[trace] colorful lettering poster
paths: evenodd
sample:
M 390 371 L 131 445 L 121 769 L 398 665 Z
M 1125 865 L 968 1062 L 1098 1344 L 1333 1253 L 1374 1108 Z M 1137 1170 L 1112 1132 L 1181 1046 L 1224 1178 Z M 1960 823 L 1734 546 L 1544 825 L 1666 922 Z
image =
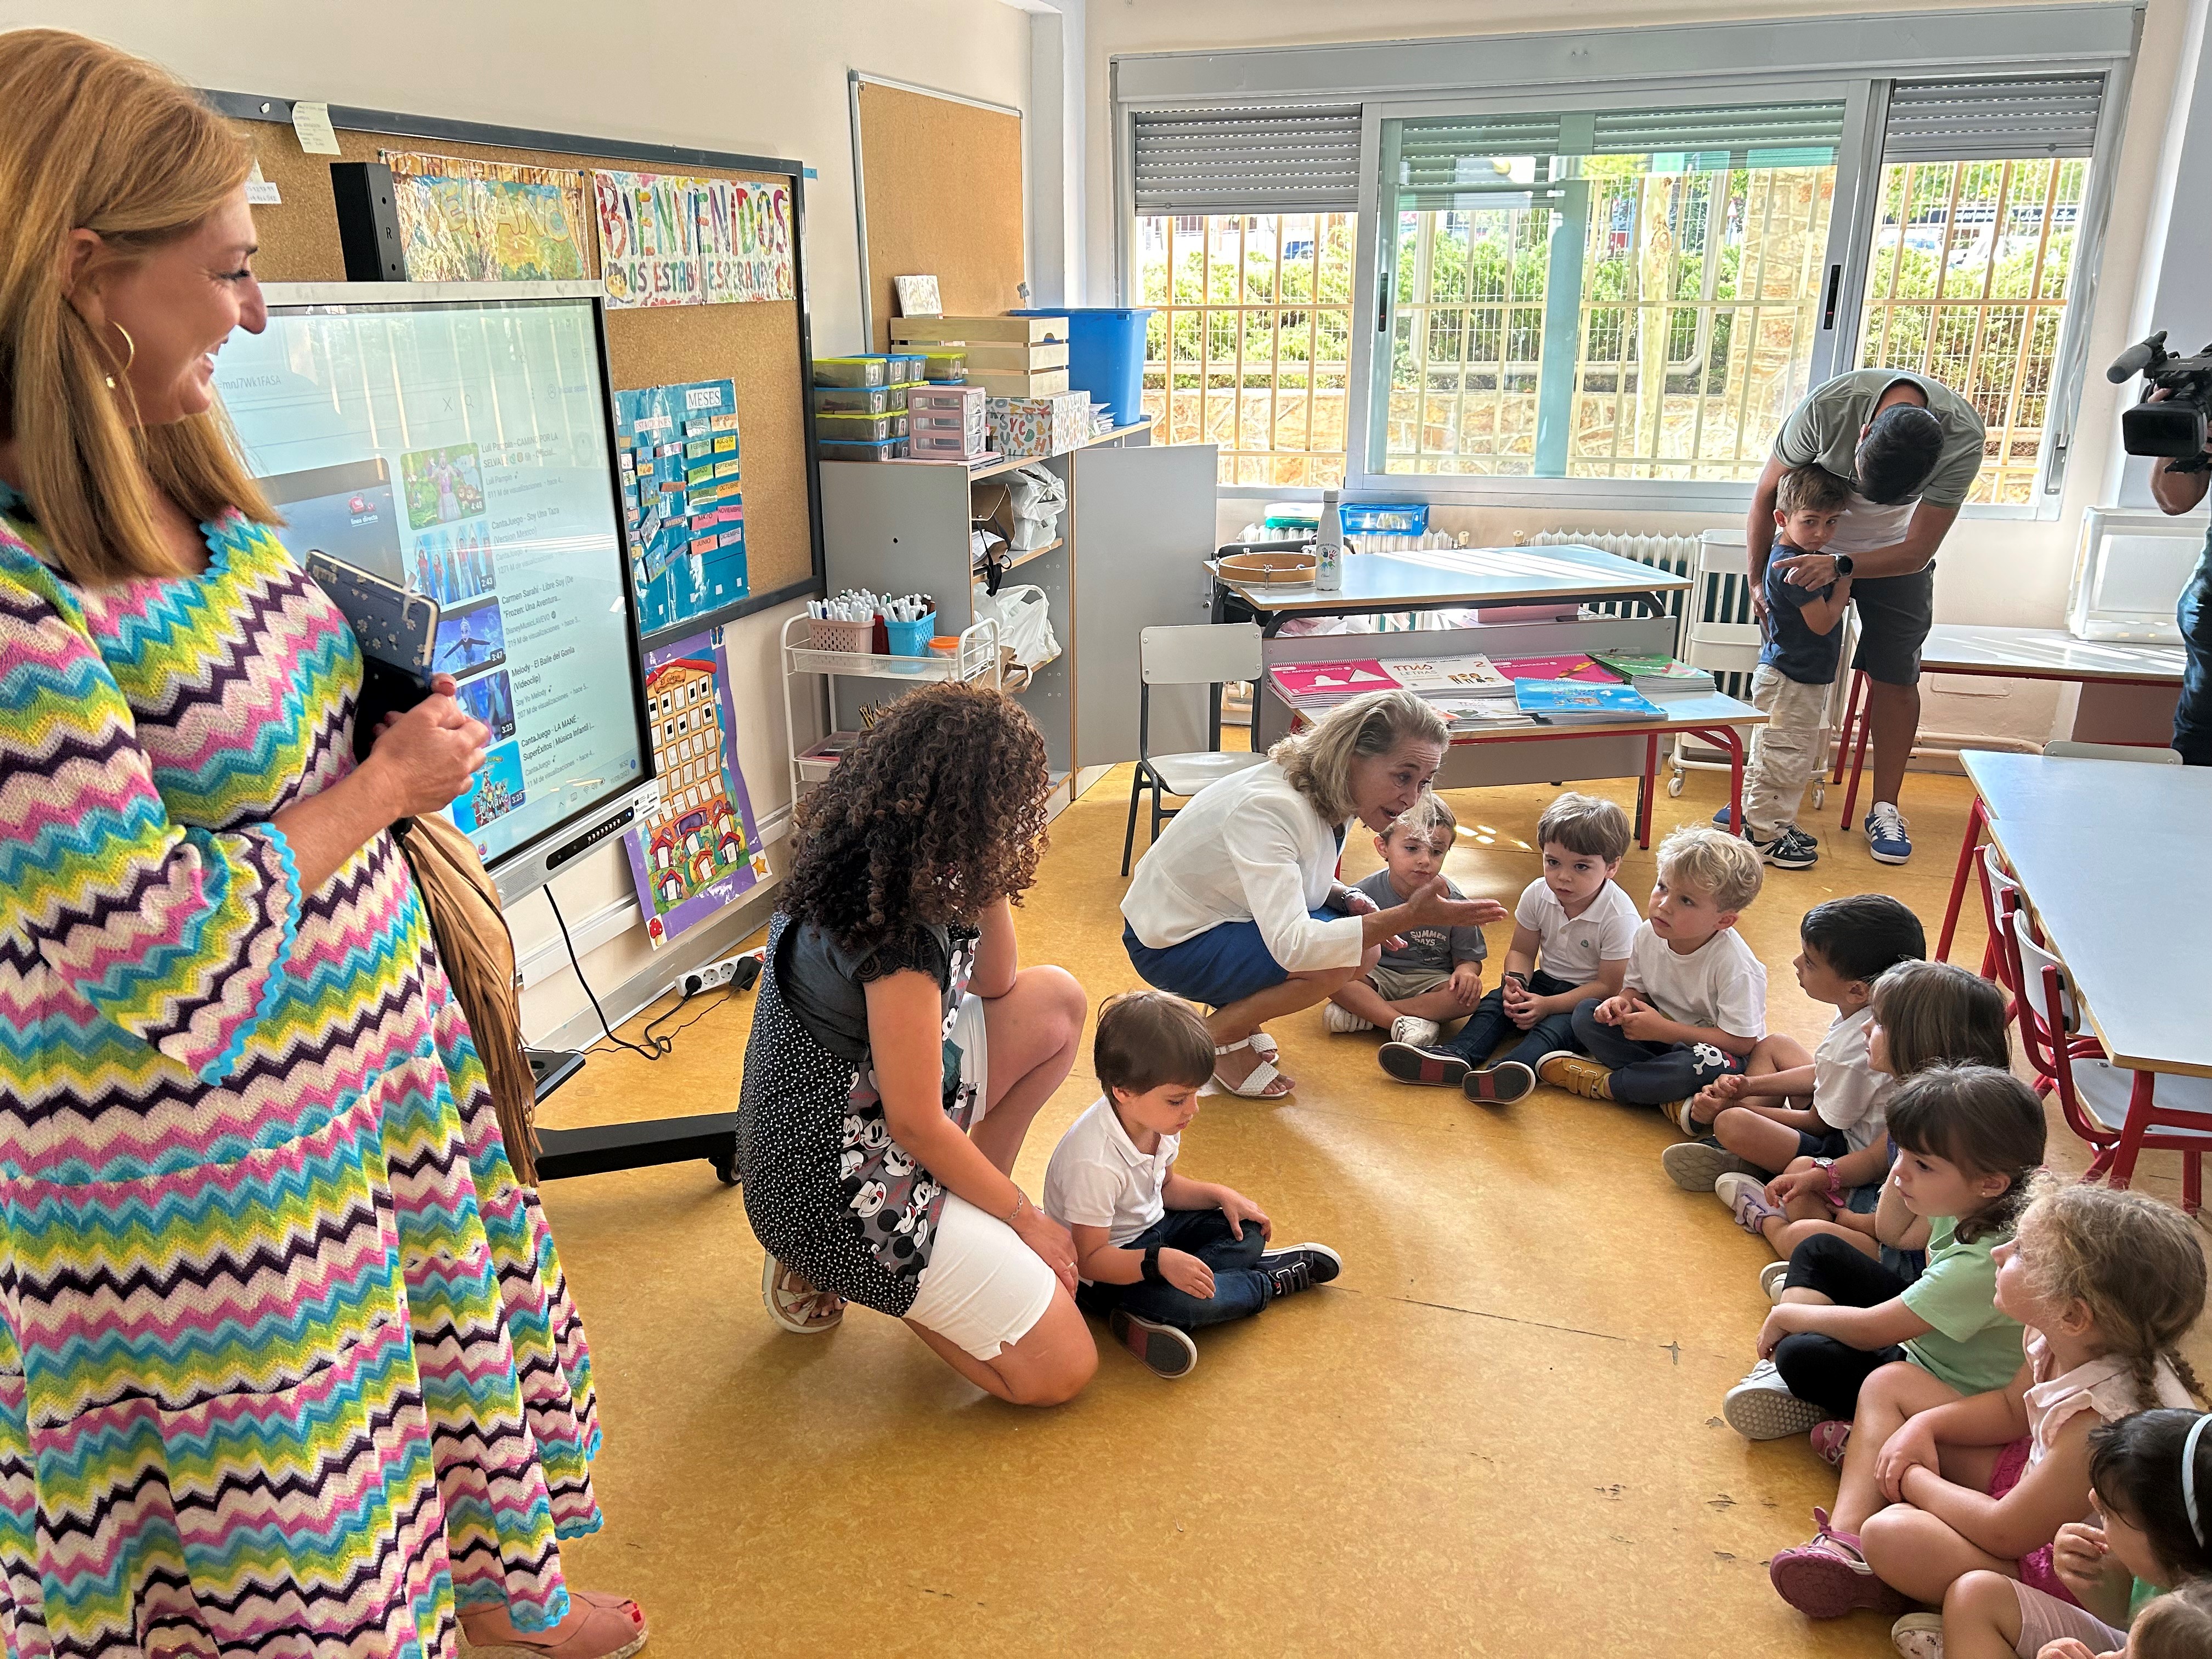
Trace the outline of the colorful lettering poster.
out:
M 736 715 L 722 629 L 717 628 L 644 652 L 645 687 L 661 803 L 623 836 L 648 936 L 656 949 L 717 912 L 769 875 L 769 867 L 732 739 Z
M 410 281 L 572 280 L 590 276 L 584 245 L 584 176 L 581 172 L 409 152 L 380 152 L 380 158 L 393 171 L 395 198 Z
M 786 184 L 602 171 L 592 173 L 603 276 L 611 307 L 787 300 L 793 297 L 790 191 Z
M 745 555 L 739 424 L 732 380 L 725 380 L 617 392 L 617 462 L 632 584 L 636 593 L 641 635 L 647 638 L 744 599 L 749 592 Z

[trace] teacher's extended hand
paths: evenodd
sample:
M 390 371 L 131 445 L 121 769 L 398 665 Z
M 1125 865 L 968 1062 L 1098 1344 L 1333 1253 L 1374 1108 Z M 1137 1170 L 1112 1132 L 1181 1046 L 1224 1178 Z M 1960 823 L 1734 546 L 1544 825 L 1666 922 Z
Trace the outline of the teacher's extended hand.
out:
M 1507 913 L 1502 903 L 1487 898 L 1454 900 L 1447 896 L 1448 882 L 1441 874 L 1415 890 L 1403 907 L 1408 914 L 1407 925 L 1437 927 L 1483 927 L 1503 920 Z

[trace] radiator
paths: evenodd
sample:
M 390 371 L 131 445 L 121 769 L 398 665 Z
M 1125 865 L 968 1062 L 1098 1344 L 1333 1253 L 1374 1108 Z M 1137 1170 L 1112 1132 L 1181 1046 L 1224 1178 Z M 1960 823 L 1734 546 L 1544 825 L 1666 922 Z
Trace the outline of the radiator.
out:
M 1532 539 L 1534 545 L 1583 544 L 1667 571 L 1695 577 L 1702 544 L 1697 536 L 1632 534 L 1565 530 L 1538 532 Z M 1702 593 L 1694 589 L 1674 591 L 1667 594 L 1667 613 L 1679 618 L 1693 596 L 1702 621 L 1748 622 L 1751 618 L 1749 587 L 1744 577 L 1718 574 L 1705 583 Z M 1718 676 L 1718 687 L 1726 696 L 1748 696 L 1748 675 L 1729 673 Z M 1603 602 L 1589 607 L 1601 614 L 1622 615 L 1626 607 L 1622 602 Z

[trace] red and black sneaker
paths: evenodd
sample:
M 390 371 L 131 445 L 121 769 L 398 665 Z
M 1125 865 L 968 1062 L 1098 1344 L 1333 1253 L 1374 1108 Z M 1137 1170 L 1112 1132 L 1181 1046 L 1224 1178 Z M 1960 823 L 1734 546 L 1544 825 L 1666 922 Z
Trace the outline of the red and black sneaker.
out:
M 1326 1245 L 1310 1242 L 1264 1253 L 1256 1264 L 1257 1270 L 1268 1279 L 1270 1300 L 1308 1290 L 1334 1280 L 1341 1272 L 1341 1259 L 1335 1251 Z
M 1178 1328 L 1146 1320 L 1116 1307 L 1109 1316 L 1109 1333 L 1158 1376 L 1172 1379 L 1186 1376 L 1196 1367 L 1198 1354 L 1191 1337 Z
M 1462 1091 L 1470 1101 L 1502 1103 L 1517 1101 L 1533 1091 L 1537 1080 L 1534 1069 L 1520 1061 L 1504 1060 L 1492 1066 L 1468 1071 L 1462 1081 Z
M 1395 1041 L 1382 1044 L 1376 1053 L 1379 1063 L 1388 1074 L 1402 1082 L 1434 1086 L 1457 1087 L 1471 1069 L 1468 1061 L 1455 1051 L 1439 1047 L 1420 1047 Z

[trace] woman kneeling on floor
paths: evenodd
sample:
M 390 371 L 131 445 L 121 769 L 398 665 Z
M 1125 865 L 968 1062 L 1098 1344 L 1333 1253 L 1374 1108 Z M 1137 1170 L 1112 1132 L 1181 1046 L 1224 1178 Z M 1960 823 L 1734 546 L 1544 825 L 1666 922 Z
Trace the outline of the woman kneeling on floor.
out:
M 1031 884 L 1042 843 L 1048 776 L 1043 741 L 1023 709 L 1000 693 L 951 682 L 917 690 L 894 703 L 798 809 L 800 842 L 769 939 L 741 1090 L 738 1149 L 749 1220 L 769 1254 L 763 1289 L 772 1315 L 788 1330 L 814 1334 L 838 1323 L 848 1299 L 906 1320 L 928 1347 L 979 1387 L 1012 1404 L 1056 1405 L 1079 1393 L 1097 1367 L 1097 1350 L 1073 1300 L 1076 1256 L 1069 1233 L 1033 1206 L 1010 1176 L 1031 1119 L 1072 1068 L 1087 1011 L 1080 984 L 1055 967 L 1019 969 L 1009 905 Z
M 1442 763 L 1449 733 L 1433 708 L 1413 693 L 1397 690 L 1354 698 L 1334 709 L 1310 731 L 1275 744 L 1267 762 L 1206 787 L 1172 819 L 1140 863 L 1123 903 L 1125 945 L 1137 970 L 1151 985 L 1214 1010 L 1206 1021 L 1218 1055 L 1215 1081 L 1238 1095 L 1274 1099 L 1296 1085 L 1273 1065 L 1277 1048 L 1261 1029 L 1267 1021 L 1314 1006 L 1376 964 L 1382 943 L 1415 927 L 1479 927 L 1504 918 L 1504 908 L 1493 900 L 1451 900 L 1441 873 L 1389 909 L 1335 879 L 1346 825 L 1355 818 L 1379 835 L 1416 803 Z

